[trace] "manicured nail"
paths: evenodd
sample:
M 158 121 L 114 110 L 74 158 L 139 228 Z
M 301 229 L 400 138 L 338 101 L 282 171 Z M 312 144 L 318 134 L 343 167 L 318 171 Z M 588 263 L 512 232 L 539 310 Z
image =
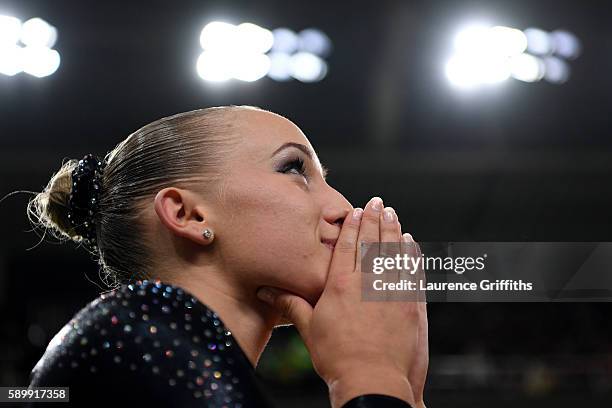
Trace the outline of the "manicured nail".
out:
M 385 222 L 393 222 L 394 220 L 394 212 L 393 208 L 389 207 L 386 207 L 384 210 L 383 214 L 383 218 Z
M 371 208 L 376 211 L 381 211 L 383 208 L 383 200 L 379 197 L 374 197 L 370 200 L 371 206 Z
M 352 216 L 353 220 L 357 221 L 361 219 L 363 213 L 363 209 L 359 208 L 355 208 L 353 211 L 353 215 Z
M 406 233 L 405 234 L 404 232 L 403 237 L 404 242 L 409 242 L 413 241 L 413 239 L 411 235 L 412 234 Z

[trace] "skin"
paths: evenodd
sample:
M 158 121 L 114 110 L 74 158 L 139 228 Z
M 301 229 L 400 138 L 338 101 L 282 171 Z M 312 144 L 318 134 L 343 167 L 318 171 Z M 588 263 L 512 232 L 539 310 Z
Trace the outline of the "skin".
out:
M 296 294 L 315 305 L 324 288 L 333 251 L 320 241 L 324 238 L 337 239 L 344 218 L 353 208 L 349 201 L 325 181 L 322 166 L 308 139 L 298 127 L 284 117 L 265 111 L 245 110 L 237 113 L 234 119 L 241 142 L 227 160 L 226 169 L 218 197 L 204 197 L 192 191 L 170 187 L 159 191 L 149 212 L 154 229 L 154 245 L 163 262 L 155 273 L 164 280 L 185 288 L 218 313 L 255 368 L 275 326 L 290 323 L 278 312 L 257 298 L 256 291 L 260 286 L 272 286 Z M 297 157 L 303 158 L 306 175 L 301 175 L 295 167 L 282 174 L 281 167 Z M 284 143 L 295 143 L 305 146 L 312 153 L 312 159 L 297 147 L 288 147 L 273 155 Z M 211 244 L 201 234 L 206 227 L 216 234 Z
M 355 209 L 348 200 L 326 182 L 324 170 L 309 141 L 300 129 L 286 118 L 269 112 L 244 109 L 231 118 L 240 141 L 235 150 L 225 158 L 226 164 L 217 194 L 206 197 L 193 191 L 174 187 L 165 188 L 156 195 L 153 205 L 144 213 L 153 227 L 151 235 L 159 266 L 153 274 L 165 281 L 184 288 L 217 312 L 255 368 L 274 328 L 280 325 L 295 323 L 300 317 L 289 316 L 287 304 L 293 299 L 302 302 L 302 317 L 311 314 L 326 287 L 334 250 L 323 243 L 323 239 L 337 239 Z M 331 394 L 332 406 L 339 406 L 366 388 L 403 398 L 414 406 L 423 407 L 423 390 L 428 363 L 426 305 L 421 303 L 420 323 L 415 325 L 413 333 L 418 333 L 418 344 L 406 362 L 407 372 L 392 374 L 384 367 L 381 372 L 379 385 L 373 383 L 371 372 L 350 368 L 351 378 L 336 388 L 342 390 Z M 289 296 L 277 304 L 262 302 L 255 293 L 262 287 L 272 287 Z M 394 211 L 393 236 L 387 235 L 386 240 L 401 240 L 401 226 Z M 287 166 L 296 158 L 302 158 L 305 174 L 300 174 L 299 168 Z M 206 228 L 213 230 L 215 235 L 212 241 L 205 239 L 201 232 Z M 278 149 L 289 143 L 299 144 L 308 154 L 294 146 Z M 415 395 L 404 396 L 407 388 Z

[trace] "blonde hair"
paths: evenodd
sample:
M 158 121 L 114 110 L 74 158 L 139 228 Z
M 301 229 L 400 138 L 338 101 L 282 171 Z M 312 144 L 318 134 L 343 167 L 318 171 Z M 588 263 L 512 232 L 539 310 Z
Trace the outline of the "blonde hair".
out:
M 113 286 L 136 279 L 149 279 L 148 271 L 154 266 L 149 242 L 145 239 L 145 227 L 140 216 L 144 206 L 150 203 L 160 189 L 171 185 L 191 187 L 203 192 L 210 192 L 214 190 L 222 176 L 223 157 L 233 149 L 240 140 L 233 135 L 235 117 L 234 113 L 241 110 L 263 110 L 258 107 L 233 105 L 194 110 L 165 117 L 142 127 L 127 137 L 105 156 L 107 163 L 102 176 L 98 210 L 95 216 L 98 253 L 94 254 L 100 266 L 102 280 L 108 286 Z M 36 227 L 41 227 L 61 241 L 69 240 L 79 243 L 85 239 L 75 231 L 68 218 L 69 209 L 68 202 L 72 186 L 72 173 L 79 161 L 72 159 L 63 163 L 59 170 L 53 174 L 45 189 L 28 202 L 27 210 L 30 219 Z

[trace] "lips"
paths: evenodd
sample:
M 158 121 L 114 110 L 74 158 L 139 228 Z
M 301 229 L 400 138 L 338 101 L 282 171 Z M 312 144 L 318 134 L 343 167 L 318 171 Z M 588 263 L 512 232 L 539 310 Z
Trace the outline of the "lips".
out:
M 332 250 L 334 250 L 337 239 L 328 239 L 326 238 L 321 240 L 322 243 Z

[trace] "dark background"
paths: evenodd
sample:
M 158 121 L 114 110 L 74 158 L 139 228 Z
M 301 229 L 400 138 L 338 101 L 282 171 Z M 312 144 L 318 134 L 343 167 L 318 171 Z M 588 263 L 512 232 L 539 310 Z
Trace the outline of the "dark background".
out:
M 611 241 L 612 167 L 612 139 L 608 128 L 612 98 L 612 7 L 608 2 L 554 1 L 379 1 L 373 2 L 103 1 L 19 1 L 0 1 L 0 12 L 21 18 L 42 17 L 59 29 L 57 48 L 63 61 L 57 73 L 41 80 L 24 74 L 0 78 L 0 195 L 19 190 L 40 191 L 65 158 L 80 158 L 86 153 L 104 154 L 138 127 L 164 116 L 201 107 L 231 104 L 255 105 L 287 116 L 301 127 L 330 171 L 328 181 L 356 206 L 363 206 L 372 195 L 379 195 L 399 212 L 403 228 L 422 241 Z M 429 304 L 431 361 L 426 400 L 429 407 L 458 406 L 608 406 L 612 399 L 612 321 L 607 303 L 488 303 L 470 304 Z M 31 232 L 26 213 L 27 194 L 16 194 L 0 203 L 2 230 L 0 259 L 0 386 L 26 386 L 29 372 L 54 334 L 81 308 L 101 291 L 95 263 L 73 244 L 58 245 Z M 442 71 L 454 33 L 463 23 L 481 19 L 517 28 L 568 29 L 582 41 L 583 54 L 571 64 L 571 79 L 562 85 L 508 81 L 500 86 L 464 93 L 450 87 Z M 253 83 L 207 84 L 195 72 L 200 29 L 209 21 L 220 19 L 235 23 L 250 21 L 268 28 L 287 27 L 297 31 L 313 26 L 324 31 L 334 42 L 327 77 L 317 84 L 279 83 L 266 78 Z M 314 373 L 294 328 L 281 328 L 264 354 L 260 368 L 280 406 L 328 406 L 325 386 Z

